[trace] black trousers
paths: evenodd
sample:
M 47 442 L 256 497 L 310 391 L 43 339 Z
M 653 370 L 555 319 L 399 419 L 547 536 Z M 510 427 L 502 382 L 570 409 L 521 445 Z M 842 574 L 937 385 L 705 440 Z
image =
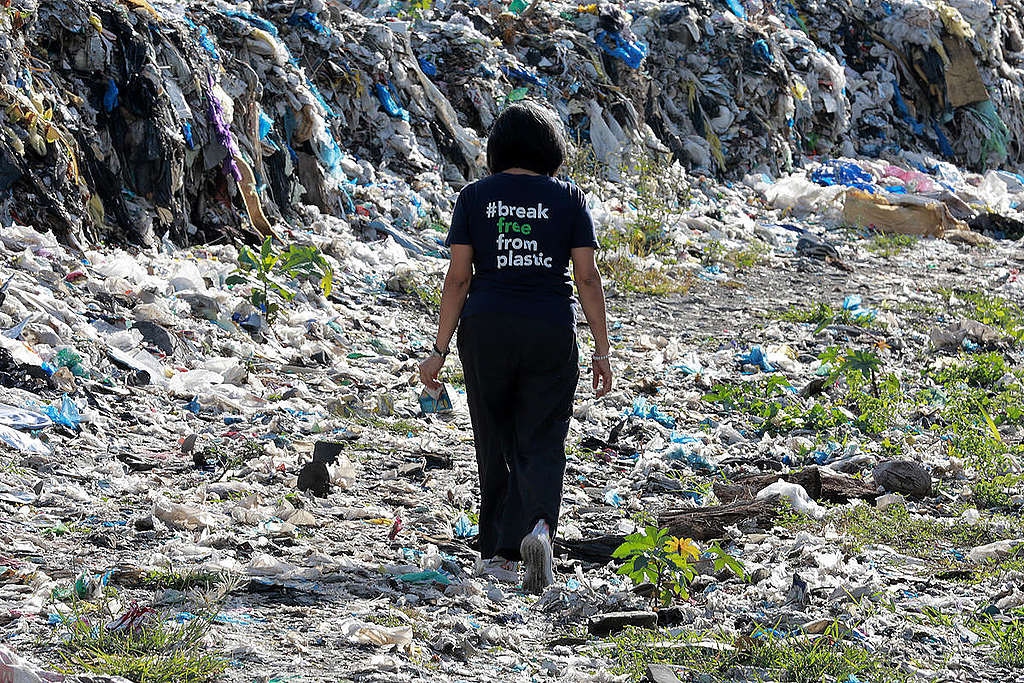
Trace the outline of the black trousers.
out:
M 520 542 L 540 518 L 549 522 L 553 536 L 557 526 L 565 466 L 565 445 L 579 373 L 577 344 L 573 327 L 530 318 L 495 314 L 472 316 L 460 322 L 457 347 L 464 371 L 468 403 L 472 422 L 480 482 L 479 547 L 483 559 L 499 556 L 512 560 L 520 559 Z

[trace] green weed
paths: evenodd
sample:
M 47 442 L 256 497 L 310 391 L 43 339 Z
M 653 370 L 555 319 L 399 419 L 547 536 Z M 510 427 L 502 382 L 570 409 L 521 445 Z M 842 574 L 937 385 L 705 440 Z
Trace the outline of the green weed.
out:
M 104 605 L 99 612 L 87 613 L 81 603 L 74 603 L 70 614 L 62 614 L 57 633 L 56 653 L 60 660 L 58 667 L 64 673 L 90 673 L 124 677 L 137 683 L 199 683 L 213 680 L 226 670 L 229 661 L 221 651 L 208 647 L 204 642 L 213 624 L 215 613 L 207 613 L 196 616 L 180 625 L 173 624 L 167 614 L 156 614 L 131 628 L 115 629 L 111 627 L 115 620 Z
M 756 266 L 767 262 L 768 248 L 763 242 L 757 241 L 753 241 L 746 248 L 734 250 L 727 253 L 724 258 L 725 262 L 729 263 L 736 271 L 740 272 L 748 270 Z
M 614 283 L 618 289 L 626 292 L 656 296 L 663 296 L 675 293 L 686 293 L 693 284 L 693 275 L 687 271 L 678 277 L 672 277 L 661 269 L 642 269 L 638 267 L 635 258 L 624 254 L 613 254 L 602 252 L 598 259 L 598 266 L 602 276 Z
M 817 328 L 816 333 L 828 326 L 838 324 L 870 328 L 877 325 L 876 321 L 864 315 L 857 316 L 850 311 L 843 308 L 835 308 L 824 301 L 817 304 L 804 306 L 794 304 L 787 309 L 775 315 L 777 319 L 790 322 L 814 324 Z
M 867 250 L 886 259 L 891 259 L 914 247 L 918 243 L 918 238 L 910 235 L 894 234 L 878 234 L 871 239 L 866 246 Z
M 691 539 L 682 539 L 670 535 L 668 530 L 652 526 L 645 526 L 644 531 L 626 536 L 623 543 L 612 553 L 612 557 L 626 560 L 616 573 L 626 576 L 637 586 L 648 581 L 655 585 L 651 597 L 652 605 L 659 602 L 666 607 L 676 598 L 689 599 L 687 587 L 697 574 L 690 561 L 700 559 L 701 551 Z M 706 550 L 715 557 L 714 564 L 716 572 L 726 568 L 743 577 L 742 565 L 716 544 Z
M 861 645 L 842 638 L 848 629 L 836 623 L 823 634 L 806 639 L 780 639 L 760 629 L 758 638 L 742 638 L 734 643 L 724 636 L 712 633 L 683 632 L 676 634 L 667 631 L 630 628 L 608 640 L 614 647 L 611 657 L 615 662 L 612 673 L 626 676 L 630 683 L 646 680 L 646 669 L 651 664 L 665 664 L 683 668 L 699 675 L 693 680 L 733 680 L 735 671 L 743 670 L 742 680 L 787 681 L 798 683 L 816 683 L 826 680 L 848 680 L 852 676 L 864 681 L 907 681 L 907 676 L 899 671 L 898 666 L 874 655 Z
M 1006 334 L 1019 342 L 1024 338 L 1024 311 L 1018 306 L 1001 296 L 980 292 L 969 291 L 955 293 L 956 298 L 960 300 L 956 310 L 984 324 L 998 328 Z M 947 290 L 945 293 L 951 300 L 954 293 Z
M 258 254 L 246 245 L 241 247 L 238 259 L 238 267 L 224 282 L 229 286 L 246 285 L 250 287 L 249 302 L 264 313 L 268 324 L 274 324 L 283 302 L 288 302 L 295 298 L 295 293 L 280 284 L 276 279 L 280 278 L 316 280 L 324 296 L 329 296 L 333 285 L 333 271 L 319 249 L 313 246 L 289 245 L 288 251 L 275 253 L 272 237 L 267 237 L 262 244 Z
M 417 284 L 412 288 L 412 293 L 428 311 L 435 313 L 440 312 L 440 307 L 442 292 L 440 287 L 436 285 L 425 285 Z
M 982 637 L 981 643 L 991 648 L 990 657 L 997 665 L 1018 669 L 1024 667 L 1024 610 L 1016 610 L 1016 618 L 1012 621 L 1005 621 L 989 619 L 976 622 L 969 628 Z
M 963 561 L 966 552 L 977 546 L 1012 537 L 1012 532 L 996 531 L 986 524 L 973 524 L 960 521 L 949 526 L 929 517 L 915 517 L 903 505 L 892 505 L 883 510 L 862 505 L 858 506 L 832 508 L 825 520 L 813 521 L 782 506 L 777 524 L 794 532 L 804 530 L 822 534 L 825 527 L 830 526 L 842 533 L 849 548 L 857 552 L 869 544 L 889 546 L 898 552 L 925 560 L 938 567 L 949 567 Z

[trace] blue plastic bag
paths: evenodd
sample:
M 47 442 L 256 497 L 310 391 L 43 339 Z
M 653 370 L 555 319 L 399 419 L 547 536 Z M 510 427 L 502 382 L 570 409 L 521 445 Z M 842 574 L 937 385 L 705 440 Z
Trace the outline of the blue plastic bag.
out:
M 81 421 L 81 416 L 75 403 L 66 395 L 64 395 L 59 406 L 50 405 L 41 407 L 42 411 L 47 414 L 54 423 L 58 423 L 77 430 Z
M 398 104 L 394 97 L 385 85 L 381 84 L 376 84 L 375 89 L 379 100 L 389 116 L 400 118 L 409 122 L 409 112 Z
M 648 53 L 648 47 L 645 43 L 638 41 L 629 41 L 625 39 L 617 32 L 609 32 L 600 29 L 595 36 L 596 45 L 609 55 L 620 59 L 633 69 L 638 69 Z M 609 37 L 614 45 L 609 45 Z
M 822 165 L 811 173 L 810 180 L 822 186 L 832 186 L 841 185 L 860 189 L 873 194 L 877 191 L 871 174 L 852 163 L 833 160 Z
M 748 17 L 745 9 L 739 0 L 723 0 L 732 13 L 739 18 L 744 20 Z
M 479 527 L 477 524 L 473 524 L 466 514 L 462 513 L 456 521 L 454 527 L 454 531 L 457 538 L 467 538 L 479 535 Z
M 743 364 L 753 365 L 765 372 L 775 372 L 776 368 L 768 362 L 765 352 L 761 346 L 754 346 L 749 353 L 740 356 L 738 360 Z
M 873 320 L 877 317 L 877 311 L 873 309 L 867 309 L 862 307 L 862 297 L 858 295 L 848 295 L 843 302 L 843 309 L 849 312 L 855 321 L 862 322 L 869 322 Z
M 654 420 L 660 424 L 673 429 L 676 423 L 674 418 L 664 413 L 655 405 L 650 403 L 646 398 L 641 396 L 634 400 L 631 414 L 641 417 Z
M 296 11 L 285 21 L 290 25 L 296 26 L 299 25 L 305 25 L 317 33 L 323 35 L 330 35 L 330 30 L 322 24 L 316 14 L 310 11 Z
M 437 75 L 437 68 L 433 63 L 423 57 L 417 57 L 417 60 L 422 71 L 427 77 L 433 77 Z
M 531 83 L 540 87 L 545 88 L 548 86 L 548 82 L 543 78 L 535 74 L 524 68 L 514 66 L 512 67 L 503 67 L 503 69 L 508 76 Z
M 753 42 L 752 49 L 753 55 L 766 63 L 770 64 L 774 64 L 774 57 L 771 52 L 767 43 L 763 38 Z
M 119 106 L 119 90 L 114 79 L 110 78 L 108 83 L 108 87 L 104 95 L 103 100 L 104 109 L 109 113 Z

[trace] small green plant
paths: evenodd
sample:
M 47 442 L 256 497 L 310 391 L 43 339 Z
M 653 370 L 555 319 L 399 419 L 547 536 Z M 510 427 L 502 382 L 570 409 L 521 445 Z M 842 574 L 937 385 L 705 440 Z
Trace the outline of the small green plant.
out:
M 759 264 L 766 262 L 769 249 L 763 242 L 757 241 L 753 241 L 745 249 L 739 249 L 728 252 L 724 259 L 727 263 L 731 264 L 736 271 L 741 272 L 748 270 Z
M 849 310 L 842 308 L 837 309 L 825 302 L 807 306 L 794 305 L 784 311 L 773 316 L 783 321 L 814 324 L 816 327 L 815 336 L 831 325 L 842 325 L 857 326 L 869 328 L 876 324 L 874 319 L 866 315 L 856 315 Z
M 653 630 L 630 628 L 608 639 L 612 646 L 613 674 L 626 676 L 630 683 L 645 682 L 648 665 L 656 663 L 668 664 L 696 675 L 685 676 L 685 680 L 720 681 L 733 680 L 784 681 L 798 683 L 819 683 L 823 681 L 884 681 L 888 683 L 900 683 L 908 680 L 908 674 L 901 672 L 898 663 L 892 663 L 870 651 L 863 645 L 848 638 L 849 627 L 834 621 L 820 636 L 812 638 L 774 636 L 776 629 L 755 626 L 753 635 L 737 639 L 717 631 Z M 743 671 L 742 677 L 736 677 L 736 671 Z
M 697 573 L 691 562 L 700 559 L 700 551 L 691 539 L 682 539 L 669 535 L 668 530 L 646 525 L 643 531 L 626 536 L 623 543 L 612 553 L 612 557 L 626 560 L 617 573 L 628 577 L 636 586 L 649 581 L 654 584 L 651 600 L 652 605 L 668 606 L 676 598 L 689 599 L 687 588 Z M 743 575 L 742 565 L 716 545 L 707 550 L 713 555 L 716 572 L 727 567 L 739 576 Z
M 998 295 L 972 291 L 955 293 L 948 290 L 944 292 L 950 300 L 958 299 L 958 304 L 955 308 L 957 312 L 962 313 L 984 324 L 998 328 L 1008 336 L 1019 342 L 1024 340 L 1024 311 L 1018 306 Z
M 275 253 L 272 238 L 268 236 L 262 244 L 258 254 L 246 245 L 242 247 L 239 254 L 239 266 L 225 281 L 228 286 L 248 285 L 252 288 L 249 297 L 250 303 L 265 314 L 268 324 L 273 324 L 281 308 L 281 302 L 291 301 L 296 295 L 278 282 L 277 278 L 283 276 L 289 279 L 299 278 L 317 281 L 324 296 L 330 296 L 333 282 L 333 270 L 319 250 L 313 246 L 290 245 L 286 252 Z
M 565 161 L 565 168 L 567 176 L 576 184 L 582 187 L 587 187 L 592 185 L 596 179 L 604 177 L 606 173 L 606 166 L 599 160 L 590 143 L 583 139 L 581 134 L 577 133 L 574 143 L 570 148 Z
M 910 235 L 894 234 L 878 234 L 870 240 L 866 246 L 867 250 L 888 260 L 903 253 L 917 244 L 918 238 Z
M 879 397 L 879 390 L 877 381 L 878 373 L 882 363 L 881 358 L 872 352 L 864 350 L 849 351 L 844 358 L 840 367 L 841 371 L 848 375 L 852 373 L 860 373 L 865 379 L 870 381 L 875 399 Z
M 213 624 L 216 612 L 200 614 L 179 625 L 175 624 L 170 615 L 139 608 L 131 608 L 137 614 L 127 623 L 111 614 L 107 604 L 101 605 L 95 612 L 76 600 L 68 614 L 57 611 L 59 619 L 55 636 L 57 656 L 61 659 L 57 667 L 65 673 L 90 673 L 124 677 L 136 683 L 200 683 L 216 679 L 228 667 L 228 660 L 221 651 L 209 648 L 204 642 Z
M 628 577 L 636 586 L 648 581 L 655 585 L 651 597 L 652 605 L 659 603 L 667 607 L 676 596 L 685 599 L 689 597 L 686 588 L 695 576 L 695 570 L 689 562 L 699 558 L 700 552 L 690 539 L 680 539 L 669 535 L 667 530 L 648 525 L 642 533 L 636 533 L 626 536 L 623 543 L 611 554 L 615 558 L 627 560 L 617 572 Z
M 720 240 L 713 240 L 706 244 L 701 253 L 701 264 L 706 267 L 712 266 L 720 263 L 725 259 L 726 249 Z
M 970 627 L 991 650 L 990 658 L 998 665 L 1018 669 L 1024 667 L 1024 610 L 1018 609 L 1015 613 L 1016 619 L 1009 621 L 987 619 L 976 622 Z
M 606 254 L 598 258 L 598 266 L 602 276 L 614 283 L 619 289 L 626 292 L 656 296 L 663 296 L 675 293 L 686 293 L 693 285 L 693 275 L 687 271 L 675 276 L 663 269 L 639 267 L 635 257 L 621 253 L 617 255 Z
M 1000 352 L 971 355 L 963 364 L 950 367 L 946 367 L 934 374 L 934 378 L 939 384 L 948 385 L 962 382 L 971 387 L 990 389 L 999 382 L 1008 371 L 1005 359 Z

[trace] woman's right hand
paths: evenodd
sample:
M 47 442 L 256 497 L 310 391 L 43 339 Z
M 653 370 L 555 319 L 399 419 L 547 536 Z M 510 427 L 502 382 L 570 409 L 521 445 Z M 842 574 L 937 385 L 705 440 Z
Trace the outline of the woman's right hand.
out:
M 613 376 L 609 358 L 603 359 L 595 359 L 592 361 L 593 379 L 593 388 L 595 391 L 596 398 L 600 398 L 609 393 L 613 385 Z
M 444 358 L 436 354 L 432 354 L 419 363 L 420 382 L 430 391 L 438 391 L 441 385 L 437 378 L 440 371 L 444 363 Z

